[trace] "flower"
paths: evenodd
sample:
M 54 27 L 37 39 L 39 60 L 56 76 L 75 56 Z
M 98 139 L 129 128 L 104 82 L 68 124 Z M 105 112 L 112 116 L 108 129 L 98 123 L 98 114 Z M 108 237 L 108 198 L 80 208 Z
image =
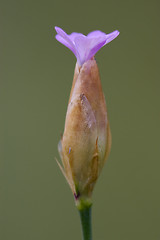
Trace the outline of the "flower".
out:
M 105 45 L 114 39 L 119 35 L 119 31 L 117 31 L 117 30 L 109 34 L 106 34 L 102 32 L 97 30 L 90 33 L 86 36 L 80 33 L 78 33 L 74 32 L 69 35 L 64 32 L 61 28 L 57 27 L 55 27 L 56 33 L 57 31 L 56 39 L 61 43 L 71 50 L 73 52 L 77 59 L 78 64 L 81 66 L 82 66 L 84 62 L 88 61 L 90 59 Z
M 67 181 L 68 182 L 75 197 L 76 203 L 78 205 L 84 201 L 87 202 L 91 197 L 94 186 L 100 174 L 108 155 L 109 155 L 111 144 L 111 136 L 105 99 L 102 89 L 97 63 L 94 58 L 94 54 L 104 45 L 115 38 L 120 33 L 117 31 L 107 35 L 99 31 L 95 31 L 85 36 L 79 33 L 72 33 L 71 35 L 67 35 L 62 29 L 56 27 L 57 34 L 56 39 L 69 48 L 74 53 L 77 58 L 77 63 L 75 69 L 73 81 L 68 106 L 65 123 L 64 132 L 58 147 L 61 159 L 62 159 L 63 167 L 58 163 Z

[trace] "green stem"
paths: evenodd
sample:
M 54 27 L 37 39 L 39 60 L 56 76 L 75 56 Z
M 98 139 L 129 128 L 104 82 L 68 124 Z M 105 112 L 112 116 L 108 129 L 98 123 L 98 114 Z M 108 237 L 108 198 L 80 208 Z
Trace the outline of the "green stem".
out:
M 83 236 L 83 240 L 92 240 L 92 236 L 91 221 L 91 205 L 87 205 L 89 206 L 83 206 L 83 208 L 79 208 L 79 212 L 81 221 L 82 231 Z

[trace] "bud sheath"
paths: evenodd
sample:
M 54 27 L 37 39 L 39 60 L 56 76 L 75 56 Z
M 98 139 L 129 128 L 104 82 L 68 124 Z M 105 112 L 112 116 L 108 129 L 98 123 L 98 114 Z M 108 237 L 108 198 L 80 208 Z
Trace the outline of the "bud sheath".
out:
M 111 142 L 111 137 L 104 95 L 102 90 L 98 68 L 95 60 L 93 58 L 80 66 L 76 64 L 73 82 L 70 96 L 68 106 L 65 123 L 64 133 L 59 146 L 59 150 L 62 160 L 64 168 L 64 173 L 77 201 L 80 198 L 90 198 L 97 179 L 103 167 L 110 150 Z

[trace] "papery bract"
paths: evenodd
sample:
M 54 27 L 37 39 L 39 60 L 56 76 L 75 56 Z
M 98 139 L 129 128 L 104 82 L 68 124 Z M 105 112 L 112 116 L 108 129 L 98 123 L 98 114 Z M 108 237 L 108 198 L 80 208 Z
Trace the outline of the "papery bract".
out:
M 90 198 L 97 179 L 103 167 L 110 150 L 111 142 L 111 138 L 108 118 L 107 117 L 107 113 L 105 101 L 101 85 L 98 68 L 95 59 L 86 61 L 80 69 L 77 63 L 75 70 L 74 78 L 67 111 L 63 136 L 59 144 L 59 150 L 64 168 L 64 174 L 76 198 L 77 197 L 85 197 Z

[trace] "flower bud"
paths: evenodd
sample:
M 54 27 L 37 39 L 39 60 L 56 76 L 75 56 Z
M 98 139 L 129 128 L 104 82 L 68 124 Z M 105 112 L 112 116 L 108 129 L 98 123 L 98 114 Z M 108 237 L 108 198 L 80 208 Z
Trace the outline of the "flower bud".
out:
M 74 194 L 75 198 L 82 197 L 90 198 L 92 193 L 93 188 L 100 173 L 103 167 L 110 150 L 111 142 L 111 137 L 108 119 L 107 118 L 107 114 L 105 100 L 101 85 L 98 68 L 95 60 L 93 59 L 86 62 L 80 67 L 76 63 L 74 78 L 73 82 L 66 116 L 64 132 L 63 136 L 59 145 L 59 150 L 63 163 L 65 175 L 70 186 Z
M 56 39 L 72 51 L 77 59 L 70 97 L 66 116 L 64 132 L 58 147 L 61 158 L 62 159 L 63 167 L 58 163 L 71 188 L 77 202 L 86 203 L 86 199 L 90 199 L 91 197 L 94 186 L 98 178 L 110 151 L 111 143 L 111 137 L 105 101 L 104 95 L 102 90 L 98 68 L 94 56 L 101 48 L 119 35 L 117 30 L 109 34 L 106 34 L 100 31 L 93 31 L 86 36 L 80 33 L 73 33 L 69 35 L 64 32 L 61 28 L 55 27 L 57 32 Z

